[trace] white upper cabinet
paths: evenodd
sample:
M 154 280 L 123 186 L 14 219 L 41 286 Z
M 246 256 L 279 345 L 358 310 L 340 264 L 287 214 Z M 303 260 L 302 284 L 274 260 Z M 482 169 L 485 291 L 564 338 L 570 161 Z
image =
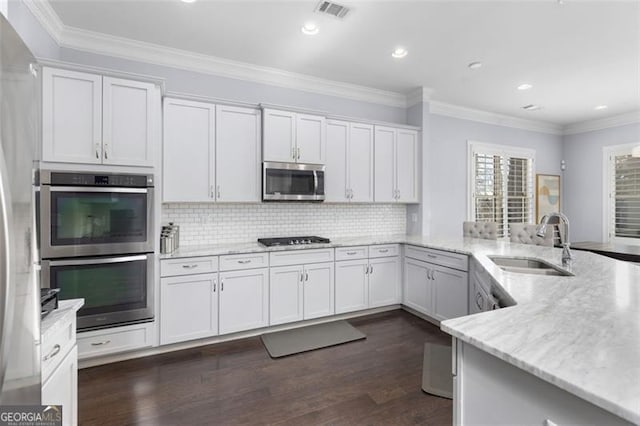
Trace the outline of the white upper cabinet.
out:
M 263 109 L 263 139 L 264 161 L 285 162 L 295 162 L 297 158 L 296 143 L 296 114 L 292 112 L 267 109 Z
M 395 169 L 396 165 L 395 152 L 395 129 L 381 126 L 375 126 L 375 202 L 395 202 Z
M 165 98 L 164 109 L 163 174 L 164 178 L 163 202 L 257 202 L 261 200 L 260 149 L 260 113 L 259 109 L 227 106 L 185 100 Z
M 153 166 L 153 159 L 154 145 L 158 138 L 157 132 L 160 100 L 159 93 L 155 86 L 150 83 L 126 80 L 108 77 L 103 77 L 103 163 L 115 165 L 146 166 Z
M 215 106 L 207 103 L 165 98 L 164 103 L 163 175 L 163 202 L 188 202 L 213 201 L 215 181 Z
M 86 73 L 44 67 L 43 75 L 43 161 L 132 166 L 154 166 L 154 145 L 159 142 L 160 110 L 160 90 L 154 84 L 108 77 Z
M 325 186 L 325 201 L 334 202 L 345 202 L 349 201 L 347 169 L 347 165 L 349 130 L 349 123 L 344 121 L 332 120 L 327 120 L 326 125 L 326 151 Z
M 364 124 L 333 120 L 327 120 L 327 144 L 325 184 L 326 194 L 326 201 L 343 202 L 373 202 L 373 126 Z
M 373 179 L 374 173 L 374 148 L 373 144 L 374 136 L 372 125 L 356 123 L 351 123 L 348 153 L 348 167 L 350 201 L 357 202 L 372 202 L 374 199 L 374 183 Z
M 325 118 L 320 116 L 301 114 L 297 114 L 296 119 L 296 134 L 297 162 L 301 163 L 316 164 L 325 164 L 325 159 L 326 127 Z
M 399 129 L 389 127 L 375 126 L 375 202 L 396 202 L 413 203 L 419 201 L 418 192 L 418 149 L 417 130 Z
M 45 67 L 43 71 L 43 90 L 42 95 L 43 109 L 42 113 L 43 151 L 42 161 L 49 161 L 98 164 L 102 163 L 102 77 L 98 75 L 56 69 Z
M 264 161 L 281 162 L 293 162 L 319 164 L 325 164 L 326 136 L 326 127 L 325 118 L 321 116 L 302 114 L 286 111 L 267 109 L 263 109 L 263 153 Z
M 417 132 L 412 130 L 398 129 L 396 135 L 396 179 L 397 201 L 409 203 L 419 201 L 418 194 L 418 153 Z
M 216 192 L 216 201 L 223 202 L 259 202 L 261 198 L 261 152 L 260 148 L 261 132 L 260 111 L 256 109 L 217 105 L 216 110 Z

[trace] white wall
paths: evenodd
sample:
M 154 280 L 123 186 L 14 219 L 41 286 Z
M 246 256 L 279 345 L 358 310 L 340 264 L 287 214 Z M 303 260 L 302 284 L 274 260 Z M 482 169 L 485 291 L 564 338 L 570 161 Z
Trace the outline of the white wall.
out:
M 571 237 L 572 242 L 585 241 L 604 241 L 603 234 L 604 219 L 603 214 L 604 193 L 603 180 L 603 148 L 607 146 L 640 143 L 640 123 L 636 123 L 612 128 L 565 136 L 563 143 L 563 156 L 567 165 L 564 175 L 563 196 L 564 205 L 563 210 L 570 220 L 571 226 Z
M 494 144 L 531 148 L 536 150 L 536 173 L 560 174 L 560 162 L 562 158 L 562 136 L 488 124 L 432 114 L 430 118 L 430 150 L 427 154 L 431 156 L 427 172 L 430 185 L 430 205 L 425 207 L 430 210 L 431 224 L 431 235 L 437 237 L 456 237 L 462 235 L 462 222 L 466 220 L 468 196 L 467 181 L 467 141 L 471 140 Z

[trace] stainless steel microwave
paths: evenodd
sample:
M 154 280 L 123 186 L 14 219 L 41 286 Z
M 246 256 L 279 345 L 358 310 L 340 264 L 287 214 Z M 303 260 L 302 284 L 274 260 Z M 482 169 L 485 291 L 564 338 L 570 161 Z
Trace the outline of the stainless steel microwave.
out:
M 289 163 L 263 162 L 263 201 L 323 201 L 325 197 L 324 179 L 325 165 Z

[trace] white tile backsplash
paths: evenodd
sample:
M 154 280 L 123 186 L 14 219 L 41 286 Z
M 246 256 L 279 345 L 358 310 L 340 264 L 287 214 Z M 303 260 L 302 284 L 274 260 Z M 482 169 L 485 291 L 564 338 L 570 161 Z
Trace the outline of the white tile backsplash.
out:
M 182 203 L 178 204 L 162 204 L 162 223 L 174 222 L 180 226 L 180 246 L 254 241 L 259 238 L 268 237 L 314 235 L 332 238 L 358 236 L 370 236 L 394 234 L 404 234 L 406 230 L 406 206 L 397 204 L 339 204 L 287 203 L 235 204 Z

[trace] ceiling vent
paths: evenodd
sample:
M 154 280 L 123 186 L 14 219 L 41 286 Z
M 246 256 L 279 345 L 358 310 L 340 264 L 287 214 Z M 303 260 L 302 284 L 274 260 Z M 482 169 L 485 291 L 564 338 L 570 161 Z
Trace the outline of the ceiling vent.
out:
M 337 18 L 342 19 L 350 10 L 346 7 L 332 2 L 326 1 L 320 1 L 316 9 L 316 13 L 317 12 L 330 15 Z

